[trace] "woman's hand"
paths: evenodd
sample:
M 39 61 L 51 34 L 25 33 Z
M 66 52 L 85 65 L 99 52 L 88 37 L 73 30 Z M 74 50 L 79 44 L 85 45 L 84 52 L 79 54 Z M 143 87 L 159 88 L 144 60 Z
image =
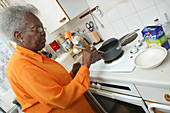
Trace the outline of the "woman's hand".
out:
M 92 64 L 102 59 L 101 58 L 99 55 L 97 50 L 95 50 L 97 49 L 93 47 L 93 51 Z
M 72 71 L 75 76 L 81 66 L 81 64 L 79 62 L 74 64 L 73 65 Z
M 84 65 L 88 67 L 89 69 L 92 62 L 93 54 L 93 49 L 89 47 L 87 47 L 84 51 L 83 49 L 83 54 L 82 65 Z

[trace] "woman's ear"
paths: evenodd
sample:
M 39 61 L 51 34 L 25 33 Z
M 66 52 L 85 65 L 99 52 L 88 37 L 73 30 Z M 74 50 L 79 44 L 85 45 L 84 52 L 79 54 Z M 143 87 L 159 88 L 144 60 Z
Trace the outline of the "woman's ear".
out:
M 14 36 L 19 42 L 23 42 L 23 39 L 20 32 L 16 31 L 15 33 L 14 31 Z

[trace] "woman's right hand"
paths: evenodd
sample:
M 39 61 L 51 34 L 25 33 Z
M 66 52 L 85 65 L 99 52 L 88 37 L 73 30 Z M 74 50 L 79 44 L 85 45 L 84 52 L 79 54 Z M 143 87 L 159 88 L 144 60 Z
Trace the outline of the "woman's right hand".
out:
M 83 50 L 83 54 L 82 65 L 84 65 L 88 67 L 89 69 L 92 62 L 93 54 L 93 50 L 89 47 L 87 47 L 87 48 Z

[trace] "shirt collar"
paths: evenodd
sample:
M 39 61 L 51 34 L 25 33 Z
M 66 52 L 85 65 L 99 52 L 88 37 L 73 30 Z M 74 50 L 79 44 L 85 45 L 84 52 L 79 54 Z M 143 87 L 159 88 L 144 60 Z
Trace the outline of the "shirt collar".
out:
M 39 51 L 40 54 L 37 53 L 25 48 L 18 45 L 16 45 L 16 52 L 19 52 L 26 56 L 27 56 L 37 61 L 42 62 L 43 62 L 43 59 L 44 55 Z

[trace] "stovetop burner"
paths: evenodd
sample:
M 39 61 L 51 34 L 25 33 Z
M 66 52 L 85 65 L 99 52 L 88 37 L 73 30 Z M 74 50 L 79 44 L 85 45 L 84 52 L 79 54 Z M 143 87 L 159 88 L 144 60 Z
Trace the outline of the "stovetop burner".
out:
M 104 62 L 104 60 L 103 59 L 97 62 L 92 65 L 91 64 L 90 71 L 93 72 L 103 72 L 118 73 L 127 73 L 132 72 L 135 68 L 134 60 L 136 59 L 134 59 L 138 54 L 139 52 L 143 50 L 142 48 L 146 48 L 147 46 L 148 45 L 144 43 L 141 47 L 141 49 L 137 54 L 131 54 L 130 52 L 131 50 L 138 41 L 139 39 L 144 38 L 140 36 L 142 35 L 138 35 L 137 38 L 136 38 L 129 43 L 125 46 L 121 47 L 123 48 L 121 49 L 125 51 L 115 60 L 111 62 L 112 61 L 108 62 Z
M 116 59 L 109 61 L 104 61 L 105 64 L 109 64 L 120 59 L 124 54 L 124 50 L 122 50 L 122 52 Z
M 136 32 L 135 34 L 131 36 L 122 43 L 121 46 L 126 46 L 126 45 L 131 43 L 132 42 L 137 38 L 138 34 Z M 125 37 L 129 34 L 126 35 L 119 39 L 120 43 Z
M 137 38 L 138 34 L 136 32 L 135 34 L 131 36 L 122 43 L 121 46 L 125 46 L 129 44 L 135 40 Z M 105 64 L 110 64 L 114 61 L 116 61 L 121 58 L 124 54 L 124 50 L 122 50 L 122 52 L 116 59 L 109 61 L 104 61 Z M 122 40 L 129 34 L 126 35 L 119 39 L 120 43 L 121 41 Z

